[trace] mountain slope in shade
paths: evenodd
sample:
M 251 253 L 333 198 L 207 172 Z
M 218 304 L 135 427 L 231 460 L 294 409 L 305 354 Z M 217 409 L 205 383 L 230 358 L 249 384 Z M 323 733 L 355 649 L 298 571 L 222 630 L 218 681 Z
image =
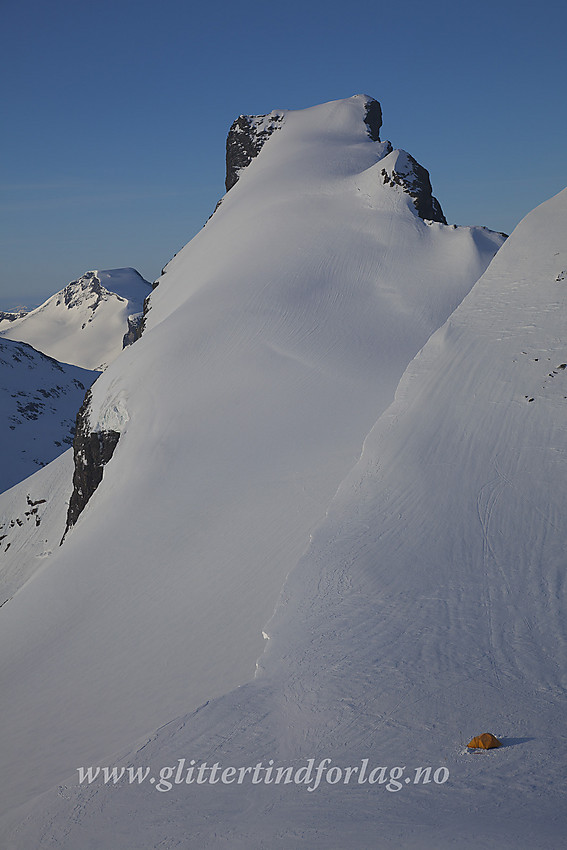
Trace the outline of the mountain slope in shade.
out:
M 72 491 L 73 453 L 68 450 L 8 491 L 0 494 L 0 606 L 4 605 L 46 562 L 59 545 L 64 532 L 68 502 Z
M 67 847 L 94 837 L 105 848 L 120 834 L 123 849 L 187 841 L 209 848 L 316 847 L 450 848 L 546 848 L 562 846 L 567 826 L 564 785 L 567 756 L 565 733 L 567 649 L 564 539 L 567 377 L 564 319 L 567 306 L 567 190 L 527 215 L 464 302 L 408 366 L 392 404 L 368 434 L 361 458 L 343 481 L 305 556 L 290 576 L 272 621 L 265 627 L 270 637 L 257 680 L 165 725 L 131 751 L 121 749 L 96 763 L 148 768 L 155 783 L 77 786 L 77 772 L 26 809 L 14 847 L 41 846 L 45 835 Z M 244 767 L 258 764 L 304 768 L 325 758 L 344 771 L 310 793 L 304 784 L 265 784 L 263 769 L 258 784 L 207 784 L 212 765 Z M 346 766 L 361 768 L 366 758 L 369 767 L 387 766 L 386 779 L 373 785 L 344 780 Z M 494 732 L 504 746 L 475 754 L 465 748 L 473 734 Z M 208 764 L 204 785 L 184 783 L 190 759 Z M 417 769 L 430 766 L 429 782 L 414 784 Z M 431 779 L 440 766 L 448 771 L 447 782 Z
M 92 763 L 157 726 L 251 679 L 264 642 L 262 635 L 286 577 L 301 556 L 339 484 L 358 457 L 368 429 L 392 401 L 396 385 L 410 360 L 465 296 L 502 243 L 502 237 L 482 228 L 456 228 L 421 218 L 413 197 L 414 179 L 384 182 L 381 168 L 395 170 L 399 157 L 365 122 L 375 100 L 360 96 L 300 111 L 287 113 L 238 178 L 205 228 L 169 264 L 150 300 L 144 334 L 133 349 L 126 349 L 97 380 L 82 420 L 86 437 L 111 433 L 120 437 L 100 483 L 62 545 L 2 609 L 0 639 L 6 688 L 2 693 L 2 712 L 11 734 L 3 753 L 3 799 L 9 809 L 63 780 L 79 763 Z M 62 460 L 52 487 L 68 493 L 69 480 Z M 60 541 L 60 526 L 54 523 L 43 539 Z
M 72 282 L 36 309 L 13 321 L 0 321 L 0 336 L 28 343 L 38 350 L 60 361 L 92 370 L 104 369 L 124 348 L 125 338 L 140 321 L 145 298 L 151 293 L 151 285 L 140 276 L 133 268 L 86 272 L 81 278 Z
M 5 491 L 50 462 L 72 444 L 76 415 L 86 391 L 97 377 L 97 373 L 59 362 L 38 352 L 29 345 L 0 337 L 0 426 L 2 433 L 2 462 L 0 468 L 0 492 Z

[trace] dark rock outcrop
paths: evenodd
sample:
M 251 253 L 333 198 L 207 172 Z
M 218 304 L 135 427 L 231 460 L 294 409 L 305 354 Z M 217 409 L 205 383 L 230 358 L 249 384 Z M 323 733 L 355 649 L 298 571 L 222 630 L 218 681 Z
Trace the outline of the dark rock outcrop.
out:
M 12 322 L 18 319 L 22 318 L 27 315 L 28 310 L 23 310 L 19 311 L 10 312 L 0 311 L 0 322 L 5 321 Z
M 226 175 L 225 186 L 227 192 L 235 185 L 239 177 L 239 171 L 248 166 L 253 159 L 257 156 L 265 143 L 275 130 L 280 128 L 284 119 L 284 115 L 275 111 L 269 114 L 257 116 L 241 115 L 232 124 L 228 134 L 226 146 Z
M 107 292 L 107 291 L 102 285 L 96 271 L 90 271 L 85 273 L 82 277 L 68 284 L 61 292 L 66 306 L 70 308 L 81 305 L 86 297 L 90 298 L 89 308 L 94 312 Z
M 132 344 L 140 338 L 142 334 L 144 326 L 144 313 L 127 316 L 128 330 L 123 339 L 123 348 L 124 348 Z
M 382 124 L 382 112 L 380 103 L 373 98 L 365 103 L 366 113 L 364 120 L 364 122 L 367 126 L 367 130 L 368 134 L 373 141 L 380 141 L 380 131 Z
M 152 283 L 152 292 L 144 298 L 143 309 L 134 341 L 138 340 L 143 335 L 146 325 L 147 314 L 151 308 L 151 296 L 153 292 L 159 285 L 159 278 Z M 161 275 L 163 276 L 166 272 L 167 266 L 162 269 Z M 126 348 L 126 343 L 122 346 Z
M 381 170 L 384 184 L 392 186 L 398 186 L 411 197 L 418 215 L 423 219 L 448 224 L 439 202 L 432 194 L 432 188 L 428 171 L 406 152 L 399 150 L 395 168 L 388 169 L 384 166 Z
M 66 526 L 61 542 L 62 544 L 68 531 L 75 523 L 93 494 L 102 480 L 104 467 L 112 457 L 120 436 L 119 432 L 110 430 L 96 432 L 90 430 L 88 417 L 91 395 L 89 390 L 79 411 L 76 422 L 75 435 L 73 442 L 74 462 L 73 488 L 68 507 Z

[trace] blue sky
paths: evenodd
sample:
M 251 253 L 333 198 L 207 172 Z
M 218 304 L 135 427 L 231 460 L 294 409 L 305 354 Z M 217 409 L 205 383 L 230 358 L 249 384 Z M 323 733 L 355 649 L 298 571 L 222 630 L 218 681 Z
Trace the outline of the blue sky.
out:
M 567 111 L 565 107 L 567 11 L 564 2 L 466 2 L 439 0 L 416 2 L 289 0 L 284 4 L 260 0 L 209 0 L 206 5 L 180 0 L 49 0 L 1 0 L 0 52 L 5 123 L 2 138 L 0 216 L 0 309 L 37 304 L 88 269 L 133 266 L 152 281 L 164 265 L 200 229 L 224 191 L 225 133 L 239 113 L 264 113 L 276 108 L 297 109 L 363 92 L 381 100 L 384 116 L 382 137 L 408 151 L 430 171 L 434 190 L 450 223 L 485 225 L 508 233 L 527 212 L 566 186 Z

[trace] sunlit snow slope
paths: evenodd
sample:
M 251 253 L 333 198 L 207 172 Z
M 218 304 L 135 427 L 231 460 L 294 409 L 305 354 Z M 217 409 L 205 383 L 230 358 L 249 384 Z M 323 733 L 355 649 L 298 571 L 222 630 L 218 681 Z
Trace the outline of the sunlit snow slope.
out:
M 525 218 L 467 298 L 408 366 L 392 404 L 368 435 L 360 460 L 343 481 L 311 545 L 288 580 L 276 613 L 266 628 L 271 638 L 256 680 L 159 729 L 135 752 L 120 751 L 99 763 L 147 768 L 156 781 L 164 767 L 170 783 L 77 786 L 77 772 L 31 807 L 14 847 L 57 845 L 70 848 L 89 840 L 110 848 L 119 835 L 121 850 L 169 844 L 211 848 L 400 848 L 418 850 L 445 848 L 545 850 L 564 846 L 567 827 L 565 800 L 566 751 L 567 619 L 565 596 L 565 507 L 567 499 L 567 348 L 564 331 L 567 302 L 567 189 Z M 266 765 L 302 767 L 325 760 L 343 772 L 309 793 L 306 784 L 264 784 Z M 207 784 L 212 764 L 221 768 L 263 765 L 258 784 Z M 369 769 L 385 766 L 384 781 L 359 785 L 356 772 L 345 785 L 346 767 L 361 768 L 365 758 Z M 467 741 L 483 731 L 493 731 L 504 744 L 499 750 L 468 752 Z M 208 764 L 204 785 L 184 783 L 190 759 Z M 431 767 L 428 784 L 414 782 L 417 769 Z M 450 771 L 446 784 L 431 778 L 440 766 Z M 402 769 L 401 781 L 388 781 L 395 765 Z
M 392 177 L 401 156 L 386 143 L 371 140 L 364 120 L 370 98 L 358 96 L 297 112 L 284 112 L 280 125 L 238 179 L 204 229 L 172 260 L 151 298 L 144 336 L 110 365 L 95 384 L 88 420 L 93 433 L 112 431 L 122 434 L 102 481 L 65 541 L 0 613 L 2 716 L 8 735 L 2 754 L 3 799 L 8 810 L 64 779 L 80 764 L 99 762 L 103 755 L 130 744 L 141 734 L 251 679 L 263 647 L 262 631 L 271 616 L 285 578 L 305 550 L 338 485 L 359 456 L 365 435 L 393 398 L 396 385 L 410 360 L 465 296 L 502 243 L 502 237 L 481 228 L 456 228 L 419 218 L 411 193 Z M 45 536 L 59 542 L 59 525 Z M 66 487 L 62 463 L 60 487 Z
M 43 304 L 21 318 L 11 321 L 0 321 L 0 336 L 28 343 L 42 352 L 64 363 L 68 363 L 92 370 L 105 368 L 122 350 L 124 336 L 129 332 L 131 324 L 141 315 L 144 299 L 151 293 L 151 286 L 132 267 L 102 271 L 92 271 L 73 281 Z

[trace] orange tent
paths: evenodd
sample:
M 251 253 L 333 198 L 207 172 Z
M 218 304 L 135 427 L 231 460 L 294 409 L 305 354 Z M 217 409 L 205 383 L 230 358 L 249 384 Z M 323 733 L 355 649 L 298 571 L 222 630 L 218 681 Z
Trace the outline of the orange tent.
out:
M 473 738 L 467 745 L 470 748 L 478 748 L 487 749 L 499 747 L 503 744 L 492 734 L 487 732 Z

